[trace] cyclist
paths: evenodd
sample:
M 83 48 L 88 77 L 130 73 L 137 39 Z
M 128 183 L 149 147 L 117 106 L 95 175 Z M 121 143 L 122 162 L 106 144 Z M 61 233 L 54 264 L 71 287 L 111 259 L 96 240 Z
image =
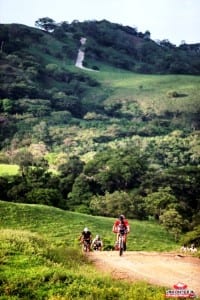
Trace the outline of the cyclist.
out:
M 117 249 L 118 245 L 119 234 L 121 231 L 124 235 L 124 252 L 126 249 L 127 234 L 130 232 L 130 227 L 129 223 L 127 219 L 126 220 L 124 215 L 120 215 L 118 219 L 115 221 L 113 226 L 112 231 L 117 234 L 115 246 Z
M 95 250 L 100 250 L 101 251 L 103 247 L 103 242 L 100 237 L 99 235 L 95 235 L 97 236 L 93 239 L 92 244 L 92 249 Z
M 79 239 L 83 245 L 84 241 L 86 241 L 88 245 L 89 250 L 90 252 L 91 248 L 92 234 L 87 227 L 85 227 L 79 238 Z

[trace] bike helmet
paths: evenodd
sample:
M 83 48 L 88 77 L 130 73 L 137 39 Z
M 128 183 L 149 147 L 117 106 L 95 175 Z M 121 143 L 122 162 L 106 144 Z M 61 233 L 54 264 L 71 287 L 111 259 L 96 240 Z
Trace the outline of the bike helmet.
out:
M 121 221 L 125 219 L 125 216 L 124 215 L 120 215 L 119 217 L 119 221 L 120 219 Z
M 84 230 L 84 232 L 88 232 L 89 231 L 87 227 L 85 227 Z
M 96 239 L 100 239 L 100 236 L 98 235 L 96 235 Z

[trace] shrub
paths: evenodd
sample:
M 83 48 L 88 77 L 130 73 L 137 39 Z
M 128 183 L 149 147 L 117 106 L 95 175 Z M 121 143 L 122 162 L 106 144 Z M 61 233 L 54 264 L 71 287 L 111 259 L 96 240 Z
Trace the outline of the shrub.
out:
M 35 188 L 26 194 L 26 198 L 28 202 L 29 203 L 33 203 L 51 205 L 60 207 L 59 206 L 60 201 L 61 203 L 62 198 L 61 194 L 58 190 L 54 189 L 42 188 Z
M 171 98 L 176 98 L 180 97 L 180 94 L 176 91 L 169 91 L 167 94 L 168 97 Z
M 187 233 L 185 235 L 182 239 L 182 244 L 188 245 L 193 244 L 195 244 L 196 247 L 200 247 L 200 225 L 196 227 L 195 226 L 194 230 Z

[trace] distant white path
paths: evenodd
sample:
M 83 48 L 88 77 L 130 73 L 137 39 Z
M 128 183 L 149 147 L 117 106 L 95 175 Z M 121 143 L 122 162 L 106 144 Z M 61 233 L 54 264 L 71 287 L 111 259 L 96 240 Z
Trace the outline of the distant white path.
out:
M 84 67 L 83 64 L 84 59 L 85 55 L 84 51 L 80 48 L 78 52 L 77 58 L 76 61 L 75 66 L 82 69 L 90 71 L 97 71 L 89 68 Z M 85 44 L 87 40 L 86 38 L 82 37 L 81 36 L 80 43 L 81 41 L 81 46 L 85 45 Z

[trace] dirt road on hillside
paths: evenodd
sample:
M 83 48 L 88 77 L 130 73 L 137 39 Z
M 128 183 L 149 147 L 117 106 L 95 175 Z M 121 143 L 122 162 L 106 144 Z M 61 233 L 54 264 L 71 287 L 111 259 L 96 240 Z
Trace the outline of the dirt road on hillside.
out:
M 133 281 L 139 280 L 146 281 L 152 284 L 166 287 L 171 289 L 175 284 L 180 282 L 188 285 L 188 289 L 192 289 L 196 294 L 200 296 L 200 259 L 195 257 L 187 256 L 177 253 L 168 253 L 128 251 L 126 252 L 120 257 L 117 251 L 104 251 L 100 252 L 91 252 L 88 254 L 89 258 L 101 272 L 110 273 L 115 279 Z

